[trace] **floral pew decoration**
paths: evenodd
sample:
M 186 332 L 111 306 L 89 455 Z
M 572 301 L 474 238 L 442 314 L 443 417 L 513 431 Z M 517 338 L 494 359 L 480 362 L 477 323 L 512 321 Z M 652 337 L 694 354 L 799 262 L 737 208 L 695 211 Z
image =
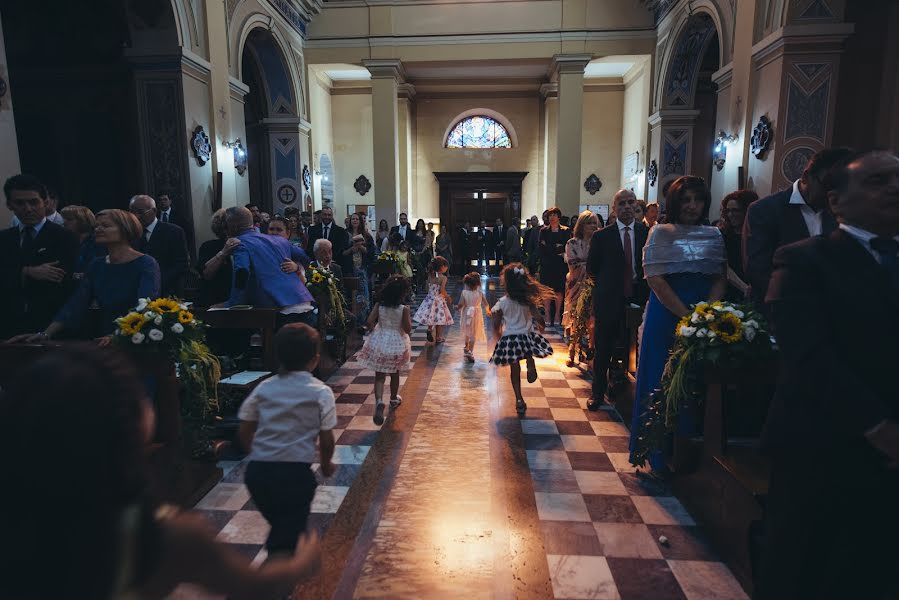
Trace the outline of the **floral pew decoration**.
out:
M 592 342 L 593 336 L 593 297 L 595 282 L 591 276 L 585 280 L 571 317 L 571 336 L 569 344 L 569 357 L 568 366 L 573 367 L 579 362 L 590 362 L 593 358 L 594 350 Z
M 733 368 L 762 364 L 770 360 L 776 349 L 764 318 L 750 306 L 718 301 L 713 303 L 702 302 L 695 305 L 692 313 L 682 318 L 676 326 L 675 341 L 661 378 L 660 387 L 649 396 L 641 420 L 641 428 L 631 460 L 635 466 L 644 466 L 652 453 L 664 449 L 669 434 L 675 431 L 677 415 L 686 407 L 700 407 L 703 402 L 703 372 L 706 367 Z
M 374 262 L 372 267 L 373 273 L 386 277 L 396 273 L 398 271 L 400 258 L 394 251 L 386 251 L 379 254 Z
M 348 332 L 351 322 L 346 309 L 346 299 L 341 291 L 336 278 L 331 272 L 311 265 L 306 271 L 307 288 L 313 296 L 318 306 L 321 329 L 335 332 L 340 340 L 344 340 Z

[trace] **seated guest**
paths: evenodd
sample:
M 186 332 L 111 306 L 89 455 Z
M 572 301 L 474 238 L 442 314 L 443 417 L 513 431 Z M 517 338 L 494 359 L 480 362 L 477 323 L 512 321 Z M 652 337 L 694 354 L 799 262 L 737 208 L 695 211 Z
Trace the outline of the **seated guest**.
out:
M 142 229 L 136 217 L 124 210 L 108 209 L 98 213 L 95 234 L 96 242 L 105 247 L 108 255 L 94 260 L 88 268 L 80 285 L 46 329 L 41 333 L 18 336 L 13 341 L 37 341 L 54 338 L 65 330 L 72 332 L 88 332 L 92 335 L 109 335 L 116 329 L 116 318 L 126 315 L 142 298 L 157 298 L 160 294 L 160 280 L 159 267 L 154 259 L 133 249 L 132 245 L 141 235 Z M 96 306 L 99 320 L 93 327 L 88 324 L 90 308 Z
M 303 250 L 291 244 L 283 236 L 267 235 L 256 232 L 252 213 L 244 207 L 226 208 L 226 222 L 228 233 L 241 242 L 233 251 L 232 258 L 233 274 L 231 296 L 223 305 L 227 307 L 247 304 L 259 308 L 278 308 L 282 316 L 281 324 L 300 321 L 315 327 L 314 306 L 312 296 L 300 278 L 293 272 L 289 272 L 283 267 L 286 262 L 304 266 L 309 264 L 310 260 Z
M 189 266 L 185 233 L 177 224 L 161 222 L 158 218 L 155 200 L 148 195 L 137 195 L 132 198 L 129 204 L 129 209 L 139 220 L 143 227 L 143 234 L 139 239 L 138 249 L 156 259 L 161 273 L 161 295 L 166 296 L 183 296 L 184 282 Z
M 394 252 L 397 258 L 397 269 L 396 273 L 401 275 L 409 279 L 413 278 L 413 272 L 410 260 L 410 255 L 408 247 L 402 236 L 398 233 L 394 232 L 387 239 L 388 243 L 385 251 Z
M 331 273 L 338 280 L 342 279 L 342 271 L 340 265 L 333 261 L 333 247 L 330 241 L 323 239 L 319 239 L 314 243 L 313 248 L 314 259 L 310 265 Z
M 197 269 L 201 276 L 198 300 L 199 306 L 209 306 L 226 301 L 230 295 L 232 274 L 231 265 L 231 255 L 234 249 L 240 242 L 234 238 L 228 239 L 225 221 L 225 209 L 219 209 L 212 215 L 211 228 L 216 237 L 201 244 L 198 253 Z
M 8 207 L 19 221 L 18 225 L 0 232 L 0 280 L 4 290 L 0 297 L 0 339 L 21 333 L 43 331 L 74 290 L 71 277 L 78 254 L 78 239 L 61 226 L 47 220 L 47 190 L 40 181 L 30 175 L 16 175 L 5 181 L 4 192 Z
M 728 283 L 737 293 L 728 295 L 729 300 L 737 301 L 749 295 L 750 290 L 745 278 L 742 261 L 742 233 L 746 212 L 750 204 L 758 200 L 758 196 L 754 191 L 746 189 L 733 192 L 724 197 L 721 204 L 721 218 L 718 225 L 723 237 L 727 254 L 728 269 L 727 274 Z
M 61 210 L 65 228 L 78 237 L 80 243 L 79 254 L 73 270 L 73 279 L 81 279 L 92 261 L 96 258 L 105 255 L 105 248 L 96 244 L 94 233 L 96 222 L 95 216 L 89 208 L 76 205 L 68 205 Z
M 10 426 L 0 438 L 0 450 L 6 456 L 17 456 L 4 467 L 17 486 L 17 493 L 2 494 L 0 509 L 4 516 L 3 539 L 17 551 L 4 554 L 3 598 L 164 599 L 181 583 L 195 583 L 212 594 L 238 598 L 283 598 L 300 580 L 314 572 L 318 564 L 318 541 L 315 535 L 295 539 L 293 556 L 271 557 L 258 567 L 231 546 L 218 540 L 202 516 L 154 501 L 151 489 L 147 450 L 153 438 L 155 414 L 143 386 L 143 379 L 122 353 L 86 344 L 56 350 L 33 363 L 0 397 L 0 418 Z M 52 539 L 54 551 L 67 557 L 60 561 L 48 560 L 46 541 Z M 60 468 L 60 460 L 70 460 L 78 468 Z
M 896 312 L 899 301 L 899 158 L 885 151 L 858 155 L 832 171 L 828 203 L 840 226 L 828 236 L 814 237 L 777 250 L 767 298 L 780 349 L 780 377 L 762 440 L 771 458 L 770 486 L 765 508 L 767 532 L 758 597 L 768 599 L 823 598 L 896 599 L 895 567 L 899 562 L 899 469 L 899 395 L 890 373 L 896 366 L 899 321 Z

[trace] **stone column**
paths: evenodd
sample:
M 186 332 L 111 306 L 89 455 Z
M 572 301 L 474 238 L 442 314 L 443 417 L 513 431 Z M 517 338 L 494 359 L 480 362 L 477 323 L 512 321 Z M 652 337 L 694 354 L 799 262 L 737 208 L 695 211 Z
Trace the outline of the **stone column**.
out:
M 423 215 L 422 209 L 413 199 L 414 192 L 415 137 L 415 110 L 414 101 L 415 89 L 412 84 L 405 83 L 398 85 L 398 135 L 399 157 L 399 211 L 409 214 L 415 214 L 417 218 Z M 426 216 L 432 216 L 429 211 Z
M 556 203 L 555 197 L 557 154 L 558 101 L 558 83 L 548 83 L 541 86 L 540 91 L 543 101 L 541 117 L 541 147 L 542 151 L 540 165 L 542 172 L 542 185 L 540 203 L 537 212 L 538 217 L 542 215 L 543 210 Z
M 398 114 L 398 84 L 404 83 L 404 73 L 401 61 L 396 59 L 363 60 L 364 66 L 371 72 L 372 95 L 373 166 L 374 172 L 373 191 L 375 198 L 376 219 L 387 219 L 389 223 L 396 224 L 398 219 L 400 192 Z
M 558 105 L 557 152 L 555 186 L 555 201 L 565 215 L 574 215 L 578 213 L 581 185 L 581 169 L 583 94 L 583 83 L 585 67 L 593 57 L 587 54 L 575 54 L 573 55 L 556 55 L 551 66 L 552 77 L 558 84 Z
M 693 127 L 700 111 L 681 109 L 663 109 L 650 116 L 649 120 L 651 144 L 650 160 L 656 163 L 657 176 L 655 185 L 650 187 L 647 195 L 650 202 L 659 202 L 664 210 L 664 200 L 661 193 L 665 183 L 680 176 L 691 173 L 692 165 L 692 145 Z
M 18 151 L 16 131 L 13 110 L 11 85 L 6 60 L 2 29 L 0 24 L 0 181 L 4 181 L 9 177 L 18 174 L 21 170 Z M 0 205 L 0 227 L 7 227 L 12 217 L 6 206 L 6 201 Z

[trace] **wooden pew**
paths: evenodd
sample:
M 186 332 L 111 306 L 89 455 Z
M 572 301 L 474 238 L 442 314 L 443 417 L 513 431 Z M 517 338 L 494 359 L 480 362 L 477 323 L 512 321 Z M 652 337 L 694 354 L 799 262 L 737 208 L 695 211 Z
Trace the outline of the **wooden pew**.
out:
M 277 328 L 277 322 L 279 311 L 275 308 L 254 308 L 250 309 L 230 309 L 226 310 L 206 309 L 197 309 L 196 314 L 197 318 L 212 327 L 222 329 L 260 330 L 262 338 L 263 366 L 266 370 L 276 371 L 278 367 L 273 341 L 274 334 Z

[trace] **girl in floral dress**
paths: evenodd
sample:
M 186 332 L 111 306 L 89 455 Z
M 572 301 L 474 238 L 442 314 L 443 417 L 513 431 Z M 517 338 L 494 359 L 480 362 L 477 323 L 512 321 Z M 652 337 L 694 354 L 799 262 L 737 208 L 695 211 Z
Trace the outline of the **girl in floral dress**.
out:
M 383 393 L 386 374 L 390 373 L 390 406 L 392 410 L 401 404 L 402 398 L 398 395 L 399 387 L 399 371 L 407 365 L 411 358 L 411 342 L 409 336 L 412 327 L 409 307 L 402 304 L 409 291 L 409 281 L 401 275 L 391 275 L 381 290 L 378 303 L 373 308 L 367 324 L 371 332 L 357 358 L 359 363 L 376 373 L 374 388 L 376 408 L 373 420 L 376 425 L 384 424 L 384 410 Z
M 428 326 L 427 339 L 430 342 L 442 343 L 446 340 L 441 335 L 443 327 L 454 323 L 448 304 L 449 297 L 446 291 L 447 278 L 445 274 L 449 267 L 448 262 L 442 257 L 436 257 L 430 261 L 428 269 L 428 293 L 414 316 L 414 320 Z M 435 327 L 437 332 L 431 332 Z
M 473 351 L 474 346 L 477 341 L 486 341 L 485 329 L 481 306 L 485 304 L 487 311 L 487 317 L 491 316 L 489 304 L 480 287 L 481 282 L 479 272 L 470 272 L 463 279 L 464 289 L 461 294 L 459 303 L 457 307 L 460 312 L 462 334 L 465 340 L 464 355 L 465 359 L 471 363 L 475 362 Z

